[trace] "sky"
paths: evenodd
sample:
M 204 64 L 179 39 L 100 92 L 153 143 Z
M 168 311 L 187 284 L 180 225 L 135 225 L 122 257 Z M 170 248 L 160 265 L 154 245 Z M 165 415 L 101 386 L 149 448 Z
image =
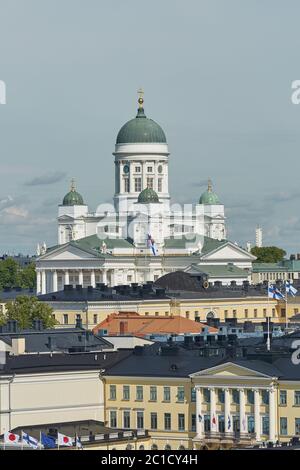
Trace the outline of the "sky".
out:
M 300 253 L 300 215 L 299 210 L 300 188 L 300 106 L 291 103 L 292 82 L 300 78 L 300 32 L 299 28 L 300 4 L 299 0 L 150 0 L 0 0 L 0 79 L 6 83 L 6 105 L 0 104 L 0 253 L 34 253 L 38 242 L 46 241 L 49 246 L 57 243 L 57 207 L 68 190 L 72 176 L 76 179 L 77 187 L 92 211 L 102 202 L 111 202 L 114 191 L 114 166 L 112 153 L 118 131 L 125 122 L 135 116 L 137 105 L 137 88 L 144 87 L 146 114 L 162 126 L 166 134 L 171 154 L 169 162 L 169 183 L 172 200 L 180 203 L 197 202 L 208 178 L 212 178 L 214 188 L 225 207 L 229 239 L 243 245 L 248 241 L 254 243 L 256 225 L 262 225 L 264 244 L 281 246 L 289 253 Z

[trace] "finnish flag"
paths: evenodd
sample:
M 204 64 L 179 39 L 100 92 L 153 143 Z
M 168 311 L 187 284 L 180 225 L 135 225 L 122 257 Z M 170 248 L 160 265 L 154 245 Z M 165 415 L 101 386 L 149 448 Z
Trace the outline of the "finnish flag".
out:
M 268 288 L 268 297 L 277 300 L 281 300 L 285 298 L 284 296 L 275 286 L 271 285 Z
M 22 431 L 22 441 L 27 443 L 30 447 L 34 449 L 38 449 L 39 445 L 39 440 L 29 435 L 29 434 Z
M 286 286 L 286 294 L 289 294 L 293 296 L 294 298 L 295 296 L 298 291 L 295 287 L 294 288 L 290 281 L 286 281 L 285 288 Z

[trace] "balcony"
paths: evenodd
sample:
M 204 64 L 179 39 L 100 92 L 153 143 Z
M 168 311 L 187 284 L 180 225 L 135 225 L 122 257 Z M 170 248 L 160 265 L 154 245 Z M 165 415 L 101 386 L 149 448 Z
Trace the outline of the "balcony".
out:
M 250 433 L 230 432 L 224 433 L 226 432 L 204 432 L 203 435 L 194 437 L 194 441 L 200 441 L 204 443 L 211 444 L 226 444 L 243 445 L 247 445 L 254 444 L 256 441 L 255 437 L 255 433 Z

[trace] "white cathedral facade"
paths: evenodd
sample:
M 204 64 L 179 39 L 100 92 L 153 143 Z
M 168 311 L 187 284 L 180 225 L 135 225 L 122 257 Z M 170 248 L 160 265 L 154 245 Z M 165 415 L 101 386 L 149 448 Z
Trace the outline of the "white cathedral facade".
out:
M 176 270 L 184 270 L 193 274 L 204 273 L 212 283 L 217 280 L 225 284 L 233 281 L 240 283 L 249 279 L 254 257 L 238 245 L 227 240 L 224 208 L 209 181 L 207 189 L 201 196 L 198 203 L 181 207 L 177 204 L 171 204 L 168 173 L 169 151 L 165 133 L 157 123 L 145 115 L 142 95 L 140 94 L 137 115 L 122 127 L 117 136 L 114 153 L 115 177 L 115 192 L 112 205 L 100 204 L 95 212 L 90 212 L 82 197 L 76 190 L 74 180 L 58 211 L 58 245 L 48 249 L 44 246 L 38 250 L 37 269 L 37 293 L 42 294 L 61 290 L 64 285 L 96 286 L 100 282 L 111 286 L 154 281 L 163 275 Z

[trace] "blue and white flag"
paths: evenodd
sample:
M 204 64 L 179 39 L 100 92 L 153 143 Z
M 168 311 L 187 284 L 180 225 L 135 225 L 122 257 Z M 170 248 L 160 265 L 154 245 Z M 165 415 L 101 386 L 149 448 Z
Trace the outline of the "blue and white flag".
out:
M 81 440 L 79 436 L 76 436 L 76 442 L 75 440 L 76 444 L 76 448 L 81 449 L 83 449 L 83 444 L 82 446 Z
M 153 239 L 151 235 L 152 234 L 148 234 L 147 240 L 147 244 L 148 248 L 150 248 L 153 255 L 156 256 L 157 254 L 157 248 Z
M 298 291 L 295 287 L 294 288 L 290 281 L 286 281 L 285 286 L 286 290 L 286 294 L 289 294 L 293 296 L 294 298 L 295 296 Z
M 283 294 L 280 292 L 278 288 L 272 285 L 271 284 L 268 288 L 268 297 L 277 300 L 281 300 L 285 298 Z
M 29 434 L 22 431 L 22 440 L 23 444 L 24 442 L 28 444 L 31 448 L 36 449 L 38 449 L 39 445 L 39 440 L 29 435 Z

